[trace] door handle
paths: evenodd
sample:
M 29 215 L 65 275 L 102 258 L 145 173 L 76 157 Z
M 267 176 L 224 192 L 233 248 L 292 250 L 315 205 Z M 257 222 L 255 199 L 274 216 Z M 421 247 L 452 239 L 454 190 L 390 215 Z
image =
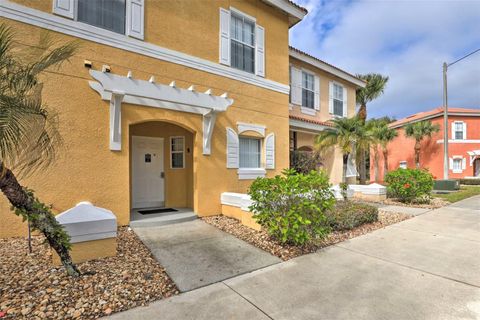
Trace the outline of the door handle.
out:
M 163 172 L 161 172 L 160 175 L 161 178 L 165 178 L 165 173 Z

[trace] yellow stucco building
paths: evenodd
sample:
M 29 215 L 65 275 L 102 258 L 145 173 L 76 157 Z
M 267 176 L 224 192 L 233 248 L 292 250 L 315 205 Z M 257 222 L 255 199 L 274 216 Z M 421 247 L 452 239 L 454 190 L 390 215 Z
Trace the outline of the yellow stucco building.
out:
M 73 58 L 60 69 L 47 72 L 43 78 L 43 101 L 59 113 L 60 130 L 64 141 L 62 156 L 46 171 L 20 182 L 36 191 L 37 196 L 59 214 L 83 200 L 111 210 L 115 214 L 120 225 L 130 224 L 132 210 L 137 208 L 160 207 L 188 208 L 200 217 L 221 213 L 221 192 L 246 192 L 250 183 L 258 176 L 274 176 L 289 166 L 289 155 L 292 145 L 312 147 L 313 137 L 332 116 L 352 116 L 355 112 L 355 89 L 364 83 L 343 71 L 290 47 L 288 41 L 289 28 L 302 20 L 307 11 L 288 0 L 182 0 L 178 1 L 118 0 L 110 2 L 81 0 L 7 0 L 0 2 L 0 20 L 11 27 L 20 47 L 35 47 L 47 31 L 59 44 L 77 40 L 80 48 Z M 11 213 L 7 201 L 0 199 L 0 238 L 25 234 L 27 226 Z M 326 162 L 333 182 L 338 182 L 341 172 L 341 158 L 335 153 Z M 332 82 L 342 88 L 342 106 L 347 113 L 338 114 L 338 97 L 327 92 L 338 89 Z M 314 75 L 302 88 L 302 72 Z M 303 102 L 298 94 L 307 96 Z

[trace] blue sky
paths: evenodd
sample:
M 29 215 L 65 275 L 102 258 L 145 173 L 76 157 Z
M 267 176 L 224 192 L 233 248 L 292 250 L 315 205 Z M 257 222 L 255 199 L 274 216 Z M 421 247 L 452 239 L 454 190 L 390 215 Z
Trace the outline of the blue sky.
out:
M 290 43 L 294 46 L 354 74 L 374 72 L 390 76 L 390 80 L 383 96 L 368 105 L 368 117 L 377 117 L 386 115 L 399 118 L 442 105 L 442 65 L 444 61 L 451 62 L 471 51 L 480 48 L 480 0 L 454 0 L 450 1 L 434 0 L 296 0 L 297 3 L 307 8 L 309 13 L 304 20 L 290 30 Z M 480 108 L 480 52 L 451 67 L 449 71 L 449 105 L 457 107 Z

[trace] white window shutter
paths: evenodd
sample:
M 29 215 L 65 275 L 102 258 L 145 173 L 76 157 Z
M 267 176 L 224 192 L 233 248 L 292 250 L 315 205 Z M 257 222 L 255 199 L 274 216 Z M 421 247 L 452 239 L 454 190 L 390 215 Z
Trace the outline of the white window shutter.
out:
M 302 86 L 301 88 L 302 75 L 301 70 L 292 66 L 291 67 L 291 77 L 292 75 L 291 84 L 291 100 L 292 104 L 301 105 L 302 103 Z
M 229 128 L 227 128 L 227 168 L 238 168 L 239 166 L 239 140 L 238 135 L 233 129 Z
M 220 29 L 219 42 L 220 40 L 219 47 L 219 61 L 221 64 L 230 65 L 231 63 L 230 58 L 231 60 L 230 53 L 230 11 L 220 7 Z
M 62 16 L 72 19 L 74 19 L 74 0 L 53 0 L 53 13 Z
M 316 110 L 320 110 L 320 79 L 316 74 L 314 77 L 314 109 Z
M 265 139 L 265 148 L 266 162 L 266 166 L 265 164 L 266 169 L 275 169 L 275 138 L 274 133 L 270 133 Z
M 126 33 L 128 36 L 143 40 L 144 38 L 144 18 L 145 4 L 145 0 L 127 0 L 126 13 L 127 22 L 126 23 Z
M 347 117 L 348 115 L 348 100 L 347 91 L 346 87 L 343 87 L 343 117 Z
M 467 123 L 464 122 L 463 125 L 463 139 L 466 140 L 467 138 Z
M 450 170 L 453 170 L 453 158 L 449 158 L 449 166 Z
M 333 109 L 333 98 L 334 84 L 333 82 L 329 82 L 329 113 L 332 114 L 333 114 L 334 110 Z
M 265 77 L 265 32 L 264 28 L 258 25 L 256 25 L 256 57 L 255 61 L 256 65 L 256 75 L 260 76 Z

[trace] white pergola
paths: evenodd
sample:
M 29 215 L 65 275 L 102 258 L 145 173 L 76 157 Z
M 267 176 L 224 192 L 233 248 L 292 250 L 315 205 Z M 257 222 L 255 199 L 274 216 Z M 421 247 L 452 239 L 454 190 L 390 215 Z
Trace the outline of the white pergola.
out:
M 469 153 L 470 159 L 470 166 L 472 166 L 474 161 L 477 157 L 480 157 L 480 149 L 478 150 L 467 151 L 468 155 Z
M 203 155 L 211 155 L 211 139 L 216 119 L 217 113 L 226 111 L 229 106 L 233 104 L 233 99 L 228 98 L 226 92 L 220 96 L 211 95 L 213 90 L 209 89 L 203 93 L 196 91 L 192 84 L 188 89 L 178 88 L 173 80 L 169 85 L 156 83 L 153 76 L 147 81 L 133 78 L 130 70 L 126 76 L 123 76 L 101 71 L 90 70 L 90 74 L 97 81 L 89 81 L 90 87 L 99 93 L 102 99 L 110 101 L 110 150 L 117 151 L 121 151 L 121 108 L 122 102 L 139 105 L 172 110 L 202 115 L 203 119 Z

